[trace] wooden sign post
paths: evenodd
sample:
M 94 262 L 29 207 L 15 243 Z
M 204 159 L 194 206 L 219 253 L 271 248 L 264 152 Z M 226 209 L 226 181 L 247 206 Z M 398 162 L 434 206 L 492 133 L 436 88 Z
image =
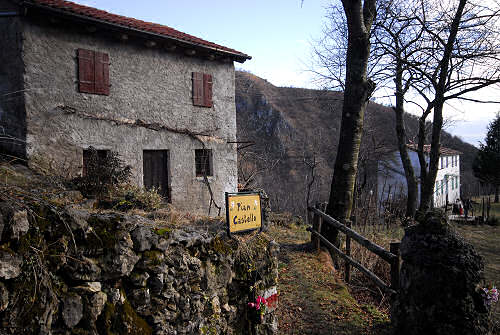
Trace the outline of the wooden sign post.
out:
M 229 193 L 225 192 L 226 206 L 226 218 L 228 234 L 229 236 L 233 233 L 243 232 L 258 229 L 262 229 L 262 213 L 260 197 L 259 193 L 251 192 Z

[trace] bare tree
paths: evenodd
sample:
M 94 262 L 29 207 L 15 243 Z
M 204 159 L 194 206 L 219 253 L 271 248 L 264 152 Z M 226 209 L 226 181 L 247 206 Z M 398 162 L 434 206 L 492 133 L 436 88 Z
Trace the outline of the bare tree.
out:
M 453 99 L 459 99 L 478 102 L 485 101 L 467 96 L 467 94 L 500 82 L 500 70 L 499 63 L 500 47 L 497 28 L 499 9 L 498 4 L 489 7 L 467 0 L 461 0 L 455 5 L 439 2 L 426 2 L 420 0 L 422 12 L 414 18 L 424 30 L 426 41 L 430 48 L 427 52 L 432 57 L 428 63 L 433 71 L 423 70 L 418 67 L 412 67 L 421 74 L 423 79 L 420 84 L 413 87 L 425 101 L 426 106 L 419 125 L 418 144 L 418 151 L 421 168 L 421 192 L 419 212 L 423 214 L 430 208 L 438 166 L 440 150 L 440 138 L 443 125 L 443 109 L 446 102 Z M 425 130 L 425 117 L 433 111 L 433 118 L 431 138 L 431 146 L 428 163 L 424 154 Z
M 446 2 L 434 0 L 377 0 L 377 21 L 370 33 L 373 45 L 370 55 L 368 69 L 377 82 L 377 87 L 388 87 L 395 92 L 395 105 L 396 129 L 399 151 L 406 177 L 408 193 L 406 216 L 413 216 L 416 210 L 418 183 L 407 150 L 408 140 L 404 122 L 405 104 L 423 101 L 417 104 L 422 110 L 419 120 L 417 153 L 419 158 L 421 190 L 420 211 L 424 213 L 428 210 L 432 197 L 438 166 L 440 148 L 440 135 L 443 128 L 443 105 L 454 98 L 477 102 L 485 102 L 468 94 L 499 82 L 500 75 L 498 57 L 499 52 L 498 19 L 499 8 L 497 3 L 490 1 L 487 6 L 470 0 L 461 0 L 457 2 Z M 317 72 L 322 74 L 324 80 L 333 80 L 337 82 L 342 78 L 342 70 L 329 69 L 325 73 L 324 68 L 340 65 L 339 60 L 349 44 L 345 38 L 345 29 L 336 31 L 332 28 L 340 27 L 341 18 L 331 10 L 331 30 L 324 30 L 331 35 L 324 38 L 315 50 L 316 55 L 323 52 L 322 57 L 317 57 L 320 66 Z M 431 127 L 431 148 L 430 155 L 423 151 L 428 135 L 429 122 L 427 118 L 433 116 Z M 336 87 L 344 88 L 342 83 Z
M 258 182 L 259 176 L 270 173 L 272 171 L 277 167 L 282 160 L 284 154 L 281 150 L 278 155 L 272 155 L 269 151 L 263 150 L 264 151 L 254 150 L 248 150 L 249 147 L 243 147 L 242 149 L 238 148 L 238 180 L 239 188 L 244 189 L 258 188 L 262 187 Z

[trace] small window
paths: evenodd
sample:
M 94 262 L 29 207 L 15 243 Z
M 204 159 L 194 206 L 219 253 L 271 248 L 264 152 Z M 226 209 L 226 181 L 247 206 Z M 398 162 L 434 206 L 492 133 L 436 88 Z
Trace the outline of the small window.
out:
M 196 176 L 199 177 L 208 176 L 212 176 L 213 174 L 212 163 L 212 150 L 210 149 L 196 149 L 195 152 L 195 166 Z
M 192 90 L 193 105 L 197 106 L 206 107 L 212 107 L 213 104 L 212 99 L 212 88 L 213 84 L 212 79 L 212 75 L 198 72 L 192 72 L 192 84 L 193 92 Z
M 83 150 L 83 168 L 82 175 L 85 176 L 87 175 L 87 171 L 91 170 L 96 169 L 101 166 L 110 153 L 110 150 L 98 150 L 92 147 Z
M 79 92 L 104 95 L 109 95 L 109 58 L 108 54 L 84 49 L 77 49 L 78 63 L 78 74 Z

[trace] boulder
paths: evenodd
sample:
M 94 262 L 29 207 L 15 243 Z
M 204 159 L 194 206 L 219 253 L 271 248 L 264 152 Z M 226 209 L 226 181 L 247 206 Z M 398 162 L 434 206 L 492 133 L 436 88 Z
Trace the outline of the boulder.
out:
M 79 323 L 83 316 L 83 306 L 82 299 L 79 295 L 75 294 L 70 294 L 65 296 L 62 301 L 63 305 L 62 312 L 62 317 L 66 326 L 69 328 L 71 328 L 75 326 Z
M 26 210 L 21 210 L 19 211 L 15 211 L 12 218 L 11 223 L 11 238 L 16 239 L 18 239 L 26 233 L 29 229 L 29 223 L 28 219 L 27 212 Z
M 101 313 L 104 307 L 107 300 L 107 295 L 103 292 L 97 292 L 91 297 L 89 306 L 88 307 L 88 313 L 89 319 L 95 322 Z
M 15 253 L 4 250 L 0 250 L 0 278 L 6 279 L 10 279 L 18 277 L 21 272 L 21 267 L 23 262 L 23 258 L 19 255 L 15 254 Z
M 454 233 L 448 224 L 445 214 L 440 209 L 428 213 L 423 221 L 417 225 L 407 228 L 400 247 L 401 255 L 403 261 L 400 277 L 400 291 L 392 307 L 392 320 L 397 334 L 413 335 L 422 334 L 434 334 L 477 335 L 487 333 L 487 311 L 483 300 L 477 288 L 482 277 L 483 269 L 483 262 L 472 246 Z
M 153 242 L 154 244 L 154 240 L 159 238 L 152 232 L 152 228 L 147 226 L 140 226 L 131 232 L 131 236 L 133 243 L 135 251 L 140 252 L 151 249 Z

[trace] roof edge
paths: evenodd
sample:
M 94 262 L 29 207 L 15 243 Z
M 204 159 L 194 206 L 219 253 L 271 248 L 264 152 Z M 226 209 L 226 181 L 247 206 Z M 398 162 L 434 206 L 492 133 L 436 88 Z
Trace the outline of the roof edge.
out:
M 136 32 L 136 33 L 176 42 L 185 46 L 190 46 L 212 51 L 212 52 L 221 53 L 233 57 L 236 62 L 243 63 L 247 60 L 253 59 L 252 57 L 243 53 L 237 53 L 222 49 L 208 46 L 203 44 L 185 40 L 171 36 L 164 35 L 135 28 L 119 24 L 114 23 L 96 18 L 53 7 L 28 1 L 22 1 L 19 5 L 27 8 L 31 7 L 49 11 L 65 17 L 75 18 L 84 21 L 94 22 L 106 26 L 118 28 L 123 30 Z
M 461 155 L 464 153 L 463 152 L 453 149 L 446 147 L 440 146 L 440 154 L 443 154 L 448 156 L 451 155 Z M 405 145 L 407 146 L 406 147 L 411 150 L 417 152 L 417 145 L 409 143 Z M 431 146 L 427 144 L 428 145 L 424 145 L 424 153 L 427 154 L 430 152 L 430 148 L 429 149 L 429 151 L 427 151 L 426 152 L 425 147 L 429 147 Z M 449 151 L 449 153 L 443 152 L 443 150 L 448 151 Z

